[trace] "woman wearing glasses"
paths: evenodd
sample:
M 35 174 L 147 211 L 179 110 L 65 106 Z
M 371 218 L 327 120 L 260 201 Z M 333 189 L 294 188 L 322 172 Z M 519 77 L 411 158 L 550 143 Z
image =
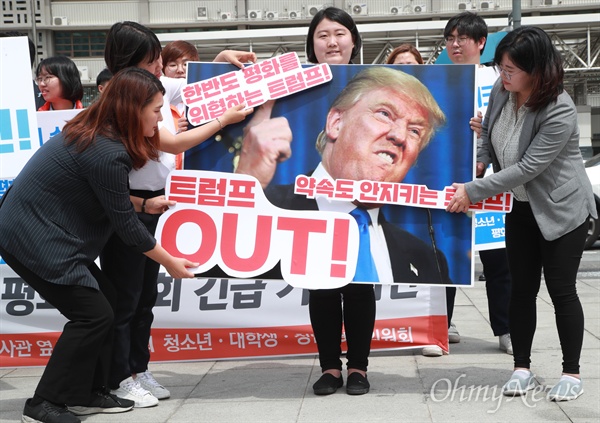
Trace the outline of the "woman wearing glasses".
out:
M 555 309 L 556 321 L 563 356 L 562 377 L 549 393 L 548 398 L 555 401 L 573 400 L 584 392 L 578 368 L 583 339 L 584 315 L 576 290 L 576 278 L 586 236 L 588 216 L 597 216 L 590 182 L 586 175 L 579 149 L 579 133 L 576 107 L 563 87 L 564 72 L 560 55 L 545 32 L 536 27 L 521 27 L 509 33 L 496 48 L 494 62 L 501 75 L 491 93 L 482 132 L 483 145 L 478 150 L 477 171 L 481 173 L 491 161 L 495 174 L 463 184 L 453 184 L 457 190 L 448 207 L 450 212 L 467 212 L 468 205 L 505 191 L 512 191 L 515 199 L 512 210 L 506 217 L 506 245 L 512 279 L 512 290 L 510 308 L 510 330 L 514 353 L 514 372 L 503 388 L 504 395 L 522 395 L 535 386 L 534 376 L 530 369 L 531 348 L 536 327 L 536 299 L 543 269 L 546 285 Z
M 73 109 L 82 109 L 83 107 L 81 100 L 83 96 L 83 90 L 78 69 L 72 60 L 64 56 L 55 56 L 43 60 L 37 67 L 35 80 L 46 103 L 37 110 L 39 111 L 62 110 Z
M 187 63 L 191 61 L 200 61 L 198 51 L 194 45 L 184 40 L 178 40 L 169 43 L 163 48 L 161 53 L 163 65 L 163 73 L 165 77 L 176 79 L 185 79 L 187 76 Z M 170 105 L 172 117 L 175 121 L 175 125 L 178 130 L 186 130 L 188 123 L 187 119 L 184 120 L 185 125 L 181 128 L 179 124 L 181 118 L 185 118 L 185 105 L 183 101 L 174 105 Z M 181 163 L 177 162 L 177 169 L 181 169 Z M 181 159 L 181 155 L 178 155 L 177 159 Z

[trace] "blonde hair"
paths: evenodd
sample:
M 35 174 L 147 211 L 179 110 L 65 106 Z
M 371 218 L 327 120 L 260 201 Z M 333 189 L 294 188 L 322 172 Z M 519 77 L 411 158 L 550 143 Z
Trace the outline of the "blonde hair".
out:
M 364 93 L 383 88 L 390 89 L 410 99 L 428 111 L 428 123 L 420 150 L 425 148 L 433 136 L 437 128 L 445 123 L 445 115 L 428 89 L 416 78 L 404 72 L 384 66 L 372 66 L 358 73 L 339 94 L 331 105 L 330 110 L 335 109 L 343 112 L 353 107 Z M 327 135 L 324 129 L 317 138 L 316 145 L 317 150 L 322 154 L 327 142 L 333 141 Z

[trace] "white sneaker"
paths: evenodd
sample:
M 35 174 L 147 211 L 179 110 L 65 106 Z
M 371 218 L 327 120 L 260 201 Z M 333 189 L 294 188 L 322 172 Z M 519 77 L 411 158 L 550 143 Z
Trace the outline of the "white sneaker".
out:
M 511 338 L 509 333 L 497 337 L 499 338 L 499 350 L 504 351 L 508 354 L 513 355 L 513 350 Z
M 554 401 L 568 401 L 573 400 L 579 397 L 583 392 L 583 388 L 581 380 L 571 376 L 563 375 L 560 380 L 551 390 L 548 395 L 548 399 Z
M 508 382 L 506 382 L 502 388 L 502 391 L 505 396 L 518 396 L 525 395 L 527 391 L 535 388 L 535 382 L 533 373 L 528 370 L 515 370 L 511 376 Z
M 441 347 L 437 346 L 427 346 L 422 349 L 422 355 L 428 357 L 439 357 L 443 355 L 443 351 Z
M 128 378 L 120 382 L 119 388 L 115 390 L 111 390 L 111 394 L 133 401 L 135 402 L 134 408 L 144 408 L 158 405 L 159 400 L 147 390 L 141 387 L 140 383 L 129 376 Z
M 142 373 L 138 373 L 135 380 L 145 389 L 151 393 L 155 397 L 160 400 L 162 399 L 166 399 L 170 397 L 170 392 L 163 386 L 157 382 L 150 371 L 146 369 L 146 371 Z
M 460 335 L 455 325 L 451 322 L 450 326 L 448 329 L 448 333 L 449 343 L 459 343 L 460 341 Z

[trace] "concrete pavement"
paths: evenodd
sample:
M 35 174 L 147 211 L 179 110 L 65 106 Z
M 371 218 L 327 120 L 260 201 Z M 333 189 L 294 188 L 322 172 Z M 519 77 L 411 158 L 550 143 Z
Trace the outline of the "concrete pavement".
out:
M 313 395 L 312 386 L 321 373 L 316 356 L 228 361 L 173 363 L 151 363 L 151 370 L 157 379 L 171 391 L 172 398 L 160 402 L 158 407 L 134 410 L 126 413 L 82 417 L 85 423 L 116 422 L 209 422 L 213 423 L 278 422 L 300 423 L 323 422 L 599 422 L 600 417 L 600 254 L 597 250 L 585 252 L 578 279 L 578 288 L 586 318 L 585 334 L 581 362 L 584 394 L 575 401 L 557 403 L 548 401 L 544 396 L 560 376 L 562 360 L 551 301 L 544 286 L 540 292 L 537 311 L 538 321 L 532 356 L 532 369 L 540 386 L 523 397 L 510 398 L 501 396 L 500 388 L 511 375 L 512 357 L 498 350 L 498 343 L 489 326 L 484 282 L 476 282 L 475 287 L 458 290 L 454 316 L 454 321 L 462 337 L 460 344 L 451 344 L 449 355 L 437 358 L 422 357 L 420 350 L 377 352 L 371 354 L 368 376 L 371 384 L 371 392 L 362 396 L 348 396 L 343 388 L 333 395 L 322 397 Z M 0 368 L 0 422 L 19 422 L 25 399 L 31 396 L 42 372 L 42 368 Z M 476 276 L 482 268 L 478 263 Z

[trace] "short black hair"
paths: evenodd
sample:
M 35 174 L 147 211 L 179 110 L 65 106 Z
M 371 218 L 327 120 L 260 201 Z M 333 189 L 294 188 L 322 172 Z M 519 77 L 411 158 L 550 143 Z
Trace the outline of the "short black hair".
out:
M 98 85 L 103 85 L 111 79 L 113 75 L 107 68 L 105 68 L 100 72 L 99 72 L 96 78 L 96 87 L 100 86 Z
M 34 67 L 33 66 L 35 61 L 36 51 L 36 47 L 34 43 L 31 39 L 26 33 L 15 31 L 3 31 L 5 32 L 0 32 L 0 37 L 15 37 L 26 36 L 28 39 L 29 50 L 30 56 L 30 66 Z
M 306 52 L 307 60 L 312 63 L 318 63 L 314 50 L 314 35 L 316 28 L 321 21 L 326 18 L 331 21 L 336 22 L 347 28 L 350 32 L 354 43 L 354 47 L 352 51 L 350 60 L 354 59 L 360 50 L 362 45 L 362 40 L 355 23 L 352 17 L 348 13 L 341 9 L 334 7 L 328 7 L 328 8 L 320 10 L 316 13 L 311 22 L 309 28 L 306 41 Z
M 456 29 L 459 36 L 466 36 L 476 41 L 486 38 L 486 42 L 487 44 L 488 30 L 486 22 L 482 17 L 475 13 L 465 11 L 450 18 L 445 27 L 444 32 L 444 39 L 450 36 L 452 32 Z M 483 47 L 480 51 L 480 55 L 485 50 L 485 43 Z
M 41 61 L 38 65 L 36 71 L 36 78 L 44 70 L 50 74 L 56 76 L 60 82 L 62 90 L 62 98 L 75 102 L 82 99 L 83 95 L 83 88 L 80 77 L 78 68 L 72 60 L 65 56 L 52 56 Z
M 148 28 L 136 22 L 128 21 L 114 23 L 107 33 L 104 55 L 107 68 L 114 74 L 127 67 L 136 67 L 145 60 L 150 64 L 160 56 L 162 49 L 160 42 L 155 34 Z

